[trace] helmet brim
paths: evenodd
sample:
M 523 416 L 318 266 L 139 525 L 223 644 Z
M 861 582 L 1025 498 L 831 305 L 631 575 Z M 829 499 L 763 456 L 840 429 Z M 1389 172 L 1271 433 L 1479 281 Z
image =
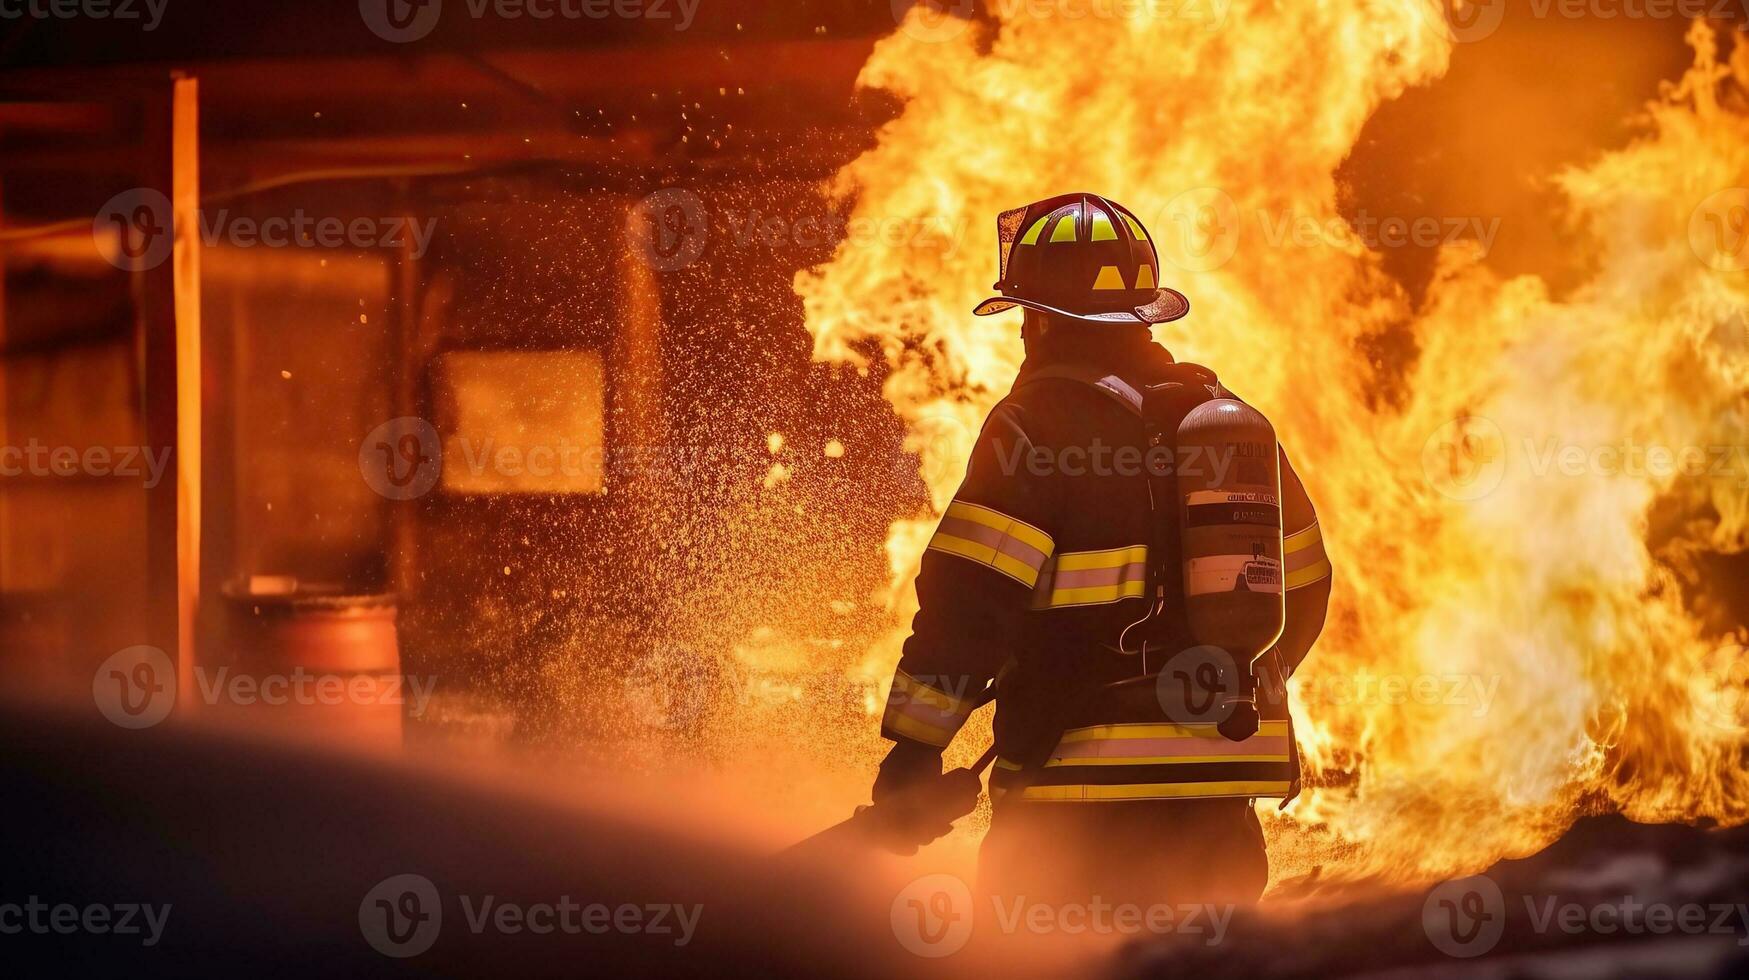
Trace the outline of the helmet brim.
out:
M 1159 288 L 1152 302 L 1129 311 L 1117 311 L 1094 313 L 1073 312 L 1025 298 L 1012 296 L 997 296 L 986 299 L 973 309 L 974 315 L 983 316 L 999 313 L 1018 306 L 1093 324 L 1156 324 L 1174 321 L 1188 314 L 1190 305 L 1186 296 L 1170 288 Z

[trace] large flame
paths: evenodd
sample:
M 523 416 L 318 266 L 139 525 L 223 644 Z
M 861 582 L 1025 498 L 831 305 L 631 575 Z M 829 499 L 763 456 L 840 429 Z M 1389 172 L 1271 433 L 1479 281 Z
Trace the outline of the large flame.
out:
M 1317 502 L 1338 576 L 1328 629 L 1293 686 L 1311 788 L 1269 827 L 1278 878 L 1317 863 L 1339 873 L 1409 880 L 1473 870 L 1546 844 L 1584 808 L 1615 807 L 1640 820 L 1749 818 L 1740 697 L 1741 628 L 1703 624 L 1682 556 L 1744 549 L 1749 309 L 1749 192 L 1714 192 L 1749 184 L 1749 122 L 1717 95 L 1749 77 L 1749 56 L 1722 65 L 1710 30 L 1693 27 L 1694 67 L 1652 106 L 1641 138 L 1554 179 L 1592 250 L 1589 281 L 1560 299 L 1536 276 L 1501 280 L 1471 247 L 1446 246 L 1426 299 L 1417 307 L 1355 235 L 1283 236 L 1281 225 L 1342 230 L 1334 174 L 1377 105 L 1443 73 L 1452 48 L 1437 12 L 1384 0 L 1352 3 L 1236 3 L 1218 20 L 1147 12 L 1128 17 L 1005 17 L 983 28 L 918 9 L 874 51 L 860 82 L 901 94 L 907 107 L 833 185 L 863 222 L 962 229 L 965 249 L 920 248 L 914 235 L 858 240 L 797 281 L 819 358 L 855 363 L 877 351 L 892 366 L 885 393 L 912 429 L 937 509 L 952 495 L 979 419 L 1005 391 L 1022 356 L 1015 324 L 969 317 L 993 277 L 995 213 L 1060 190 L 1098 190 L 1130 205 L 1150 226 L 1194 313 L 1158 336 L 1181 357 L 1208 364 L 1274 420 Z M 907 622 L 915 600 L 908 587 L 934 516 L 896 523 L 889 536 L 896 617 Z M 1414 353 L 1379 363 L 1381 336 Z M 883 669 L 897 656 L 896 642 L 873 655 Z

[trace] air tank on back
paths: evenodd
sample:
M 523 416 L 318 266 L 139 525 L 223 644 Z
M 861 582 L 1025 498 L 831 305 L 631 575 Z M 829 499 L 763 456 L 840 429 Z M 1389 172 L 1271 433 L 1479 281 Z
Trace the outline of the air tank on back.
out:
M 1192 636 L 1200 644 L 1218 647 L 1232 656 L 1245 681 L 1234 700 L 1243 703 L 1221 730 L 1229 737 L 1245 738 L 1257 728 L 1252 664 L 1277 641 L 1285 625 L 1285 596 L 1283 588 L 1283 543 L 1278 445 L 1272 425 L 1259 411 L 1235 399 L 1218 398 L 1200 404 L 1183 418 L 1177 433 L 1178 471 L 1185 608 Z

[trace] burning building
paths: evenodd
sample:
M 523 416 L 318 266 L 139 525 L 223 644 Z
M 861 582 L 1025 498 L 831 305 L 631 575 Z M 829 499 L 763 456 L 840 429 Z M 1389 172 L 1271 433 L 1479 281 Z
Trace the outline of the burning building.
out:
M 1155 332 L 1180 358 L 1213 364 L 1293 445 L 1341 573 L 1325 634 L 1291 688 L 1307 789 L 1265 822 L 1279 897 L 1350 886 L 1413 888 L 1540 852 L 1583 816 L 1736 825 L 1745 818 L 1744 520 L 1749 513 L 1749 125 L 1740 11 L 1609 12 L 1525 3 L 1181 4 L 450 4 L 335 2 L 9 16 L 0 58 L 0 658 L 31 698 L 102 705 L 109 672 L 163 668 L 173 718 L 325 734 L 353 744 L 561 754 L 594 774 L 702 772 L 744 786 L 752 813 L 820 819 L 858 803 L 879 748 L 875 720 L 914 605 L 910 582 L 987 411 L 1005 392 L 1023 353 L 1015 331 L 967 315 L 993 272 L 993 214 L 1065 188 L 1108 191 L 1142 214 L 1194 315 Z M 292 674 L 359 684 L 335 703 L 263 704 L 259 683 Z

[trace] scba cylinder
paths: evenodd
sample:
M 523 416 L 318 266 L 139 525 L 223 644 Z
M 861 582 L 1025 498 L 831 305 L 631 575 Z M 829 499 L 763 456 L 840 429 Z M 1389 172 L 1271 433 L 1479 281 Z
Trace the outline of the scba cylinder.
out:
M 1258 411 L 1235 399 L 1219 398 L 1201 404 L 1184 417 L 1177 432 L 1180 466 L 1178 474 L 1186 613 L 1195 642 L 1227 650 L 1239 666 L 1247 668 L 1277 641 L 1285 625 L 1282 555 L 1283 545 L 1278 446 L 1272 424 Z

